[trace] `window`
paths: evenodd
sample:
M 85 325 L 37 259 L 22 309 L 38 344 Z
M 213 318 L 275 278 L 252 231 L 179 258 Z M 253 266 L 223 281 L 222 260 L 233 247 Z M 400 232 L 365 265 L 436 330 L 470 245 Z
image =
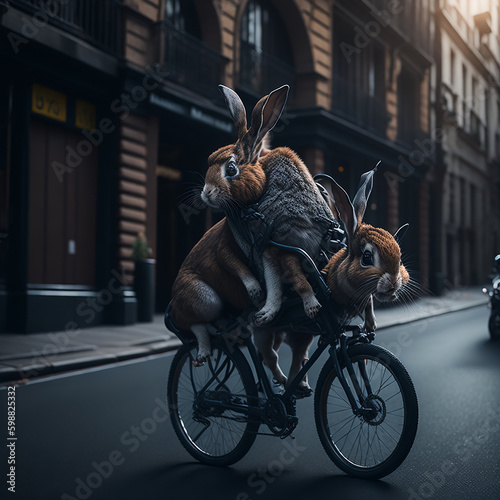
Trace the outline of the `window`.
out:
M 463 63 L 462 68 L 462 96 L 463 100 L 462 105 L 462 126 L 464 130 L 467 130 L 467 74 L 467 69 L 465 65 Z
M 11 85 L 3 80 L 0 84 L 0 180 L 0 283 L 4 281 L 6 277 L 7 265 L 7 238 L 9 234 L 9 157 L 9 142 L 11 111 Z
M 379 44 L 374 40 L 360 51 L 354 53 L 351 49 L 353 40 L 356 34 L 355 27 L 351 24 L 341 15 L 336 13 L 334 17 L 333 56 L 334 66 L 332 107 L 335 112 L 364 128 L 385 135 L 388 121 L 385 99 L 386 90 L 385 85 L 385 50 L 383 45 Z
M 418 138 L 421 132 L 419 123 L 420 115 L 420 88 L 421 80 L 418 75 L 403 66 L 398 79 L 398 140 L 408 144 L 412 144 L 414 140 Z
M 210 47 L 201 40 L 201 33 L 198 15 L 193 2 L 189 0 L 166 0 L 165 9 L 165 18 L 162 24 L 164 40 L 163 62 L 169 80 L 173 81 L 190 90 L 214 100 L 220 99 L 220 95 L 216 86 L 221 82 L 221 78 L 225 64 L 225 58 L 217 51 Z
M 450 80 L 451 86 L 453 86 L 455 82 L 455 53 L 453 49 L 451 49 L 450 54 Z
M 460 192 L 460 196 L 459 200 L 460 206 L 460 218 L 461 224 L 467 226 L 468 224 L 467 209 L 466 211 L 467 205 L 466 186 L 466 182 L 464 178 L 460 178 L 459 180 Z
M 196 37 L 196 38 L 200 38 L 200 30 L 196 11 L 191 1 L 187 0 L 166 0 L 165 7 L 165 17 L 168 21 L 176 30 L 184 32 Z
M 477 94 L 478 82 L 477 78 L 473 77 L 472 80 L 472 106 L 473 108 L 477 108 L 476 104 L 477 100 Z
M 455 178 L 453 174 L 450 174 L 449 179 L 449 217 L 448 219 L 450 224 L 453 224 L 455 221 Z
M 260 95 L 265 94 L 283 84 L 293 84 L 294 74 L 292 52 L 287 31 L 277 11 L 269 1 L 250 0 L 242 16 L 240 31 L 240 66 L 239 85 L 247 90 Z

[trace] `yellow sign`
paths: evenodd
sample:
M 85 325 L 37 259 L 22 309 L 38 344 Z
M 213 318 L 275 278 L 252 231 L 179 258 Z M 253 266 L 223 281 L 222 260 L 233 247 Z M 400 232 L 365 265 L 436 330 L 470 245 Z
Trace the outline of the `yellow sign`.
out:
M 157 176 L 177 181 L 182 179 L 182 173 L 180 170 L 170 167 L 158 165 L 156 169 L 156 172 Z
M 67 110 L 66 95 L 62 93 L 38 84 L 33 84 L 32 89 L 32 112 L 40 114 L 62 122 L 66 122 Z
M 75 123 L 76 127 L 83 129 L 90 130 L 94 130 L 96 127 L 96 109 L 95 105 L 89 102 L 85 101 L 81 99 L 76 99 L 75 108 Z

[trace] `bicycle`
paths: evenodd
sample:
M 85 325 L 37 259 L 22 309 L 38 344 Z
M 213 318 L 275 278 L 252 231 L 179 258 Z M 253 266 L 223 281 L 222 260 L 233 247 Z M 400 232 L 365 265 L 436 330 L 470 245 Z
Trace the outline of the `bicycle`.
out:
M 298 423 L 295 392 L 301 381 L 327 348 L 330 355 L 319 374 L 314 397 L 314 413 L 317 432 L 324 449 L 336 466 L 350 475 L 367 479 L 378 479 L 391 473 L 403 462 L 413 445 L 418 425 L 418 403 L 413 383 L 403 364 L 389 351 L 372 343 L 376 335 L 353 325 L 340 327 L 338 313 L 328 300 L 330 292 L 320 273 L 308 255 L 301 249 L 269 242 L 277 246 L 300 254 L 309 264 L 312 271 L 310 278 L 318 298 L 323 306 L 314 320 L 305 317 L 300 298 L 292 297 L 286 301 L 279 315 L 269 326 L 278 329 L 310 333 L 319 336 L 318 346 L 308 361 L 283 392 L 275 392 L 247 328 L 239 317 L 212 337 L 212 355 L 203 366 L 194 366 L 197 346 L 193 335 L 176 328 L 169 315 L 169 306 L 165 314 L 165 325 L 180 338 L 183 344 L 173 359 L 168 380 L 168 401 L 172 424 L 181 444 L 196 459 L 203 464 L 225 466 L 234 464 L 248 452 L 255 440 L 261 426 L 266 426 L 270 435 L 284 438 L 292 434 Z M 247 348 L 249 361 L 241 348 Z

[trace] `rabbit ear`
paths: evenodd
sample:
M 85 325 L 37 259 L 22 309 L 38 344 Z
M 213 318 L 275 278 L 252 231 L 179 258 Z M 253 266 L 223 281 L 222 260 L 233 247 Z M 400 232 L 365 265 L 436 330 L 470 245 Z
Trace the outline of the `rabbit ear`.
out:
M 335 182 L 329 175 L 325 174 L 316 174 L 313 178 L 320 191 L 320 192 L 331 211 L 335 213 L 336 211 L 332 189 L 331 184 Z
M 334 206 L 334 201 L 328 190 L 324 187 L 320 180 L 316 180 L 316 178 L 315 177 L 316 185 L 319 190 L 321 195 L 329 208 L 332 212 L 333 213 L 335 209 Z
M 407 224 L 402 225 L 394 234 L 393 236 L 397 243 L 400 244 L 401 241 L 406 233 L 407 230 L 409 226 L 409 223 L 405 223 Z
M 255 106 L 252 115 L 252 121 L 251 126 L 247 133 L 241 142 L 248 161 L 254 157 L 262 140 L 266 134 L 274 128 L 280 118 L 286 103 L 288 96 L 289 88 L 288 84 L 283 86 L 273 91 L 267 96 L 261 98 Z
M 354 208 L 349 197 L 343 188 L 331 177 L 325 174 L 318 174 L 313 178 L 325 188 L 330 199 L 333 200 L 333 204 L 335 211 L 332 207 L 332 212 L 337 212 L 338 215 L 343 222 L 347 231 L 349 241 L 351 241 L 356 230 L 358 223 L 355 214 Z
M 231 89 L 221 84 L 218 87 L 220 91 L 224 97 L 226 105 L 232 117 L 236 127 L 238 135 L 238 139 L 241 139 L 247 132 L 247 126 L 246 111 L 244 106 L 239 96 Z
M 368 200 L 372 190 L 373 184 L 373 177 L 378 167 L 381 162 L 379 161 L 375 167 L 371 171 L 364 173 L 361 177 L 359 186 L 353 202 L 358 224 L 361 223 L 365 212 Z

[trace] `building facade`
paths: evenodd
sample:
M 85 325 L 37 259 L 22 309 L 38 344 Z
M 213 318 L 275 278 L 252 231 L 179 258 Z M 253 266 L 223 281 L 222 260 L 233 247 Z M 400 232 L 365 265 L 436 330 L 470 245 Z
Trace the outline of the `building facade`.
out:
M 235 140 L 235 130 L 217 87 L 220 82 L 236 90 L 250 109 L 261 96 L 285 83 L 291 84 L 291 95 L 285 112 L 271 139 L 273 146 L 288 145 L 298 152 L 313 173 L 329 172 L 350 194 L 355 191 L 361 174 L 382 160 L 365 220 L 393 231 L 408 221 L 411 227 L 402 243 L 405 264 L 419 281 L 432 288 L 443 269 L 433 264 L 435 255 L 447 254 L 435 242 L 435 186 L 439 178 L 439 155 L 445 156 L 445 146 L 438 148 L 436 102 L 443 85 L 437 85 L 436 27 L 442 7 L 431 0 L 93 0 L 15 1 L 2 4 L 0 62 L 10 70 L 2 81 L 0 135 L 2 158 L 0 162 L 0 331 L 40 331 L 105 323 L 125 324 L 135 321 L 136 298 L 133 289 L 132 243 L 139 232 L 146 234 L 156 260 L 156 310 L 161 311 L 167 305 L 173 280 L 184 257 L 216 217 L 199 205 L 195 194 L 202 188 L 207 158 L 212 151 Z M 490 141 L 488 167 L 491 171 L 497 156 Z M 477 204 L 481 198 L 479 190 L 474 196 Z
M 438 270 L 451 286 L 483 283 L 491 270 L 493 258 L 500 250 L 499 188 L 500 130 L 500 96 L 498 91 L 500 54 L 499 49 L 499 5 L 497 0 L 473 2 L 442 0 L 439 4 L 436 20 L 437 29 L 438 73 L 438 128 L 443 132 L 439 145 L 439 160 L 436 178 L 436 199 L 442 203 L 436 207 L 439 220 L 439 233 L 435 235 L 438 246 L 435 262 Z

